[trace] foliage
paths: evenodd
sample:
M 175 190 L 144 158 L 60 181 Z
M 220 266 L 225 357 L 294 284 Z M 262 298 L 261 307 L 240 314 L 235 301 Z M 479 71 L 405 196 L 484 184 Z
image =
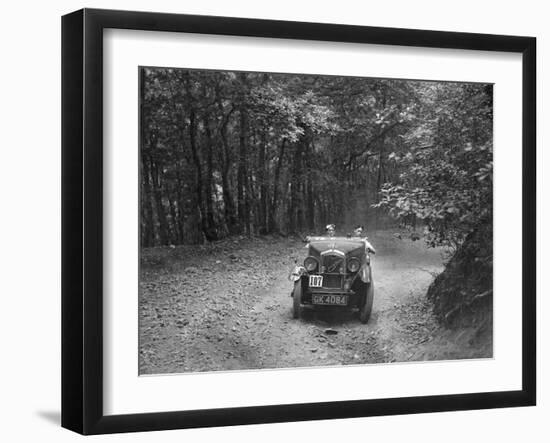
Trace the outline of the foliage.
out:
M 428 225 L 431 244 L 456 244 L 480 221 L 491 217 L 492 169 L 492 90 L 490 85 L 478 85 L 306 75 L 230 72 L 161 68 L 142 68 L 140 73 L 141 101 L 140 125 L 141 211 L 141 242 L 143 246 L 195 243 L 218 240 L 232 234 L 287 233 L 318 230 L 328 222 L 341 224 L 353 214 L 354 220 L 376 227 L 387 212 L 407 224 L 419 219 Z
M 440 322 L 448 326 L 464 326 L 472 324 L 485 328 L 492 318 L 493 278 L 493 235 L 491 223 L 480 224 L 480 225 L 467 235 L 464 241 L 447 264 L 444 271 L 438 275 L 428 289 L 427 297 L 432 303 L 434 313 Z
M 376 206 L 387 209 L 392 215 L 409 224 L 421 221 L 426 224 L 429 245 L 444 245 L 456 249 L 468 234 L 481 224 L 492 223 L 492 85 L 432 83 L 421 85 L 415 125 L 403 136 L 404 150 L 390 153 L 388 159 L 396 164 L 401 172 L 397 180 L 384 184 L 381 190 L 381 200 Z

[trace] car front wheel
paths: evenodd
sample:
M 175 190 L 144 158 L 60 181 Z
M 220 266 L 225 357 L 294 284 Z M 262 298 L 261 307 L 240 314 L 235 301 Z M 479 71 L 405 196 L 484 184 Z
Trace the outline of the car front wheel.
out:
M 300 318 L 301 313 L 302 293 L 302 285 L 300 280 L 298 280 L 295 284 L 293 294 L 293 318 L 297 319 Z
M 372 279 L 371 282 L 368 284 L 366 286 L 364 299 L 359 312 L 359 316 L 361 323 L 366 324 L 370 317 L 372 309 L 373 304 L 374 292 L 374 285 Z

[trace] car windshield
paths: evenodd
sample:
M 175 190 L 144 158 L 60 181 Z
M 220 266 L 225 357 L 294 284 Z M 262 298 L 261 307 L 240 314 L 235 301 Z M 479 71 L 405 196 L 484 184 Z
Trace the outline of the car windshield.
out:
M 336 236 L 330 237 L 332 236 L 311 236 L 307 237 L 308 242 L 309 241 L 338 241 L 359 242 L 364 242 L 363 238 L 359 237 Z

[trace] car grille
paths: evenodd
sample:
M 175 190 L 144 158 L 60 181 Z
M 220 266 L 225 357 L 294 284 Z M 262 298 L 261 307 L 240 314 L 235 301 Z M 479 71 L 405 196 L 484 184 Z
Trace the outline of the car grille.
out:
M 339 275 L 328 274 L 324 274 L 323 279 L 323 287 L 326 288 L 341 288 L 342 286 L 342 277 Z
M 323 257 L 323 264 L 324 272 L 329 273 L 339 273 L 344 264 L 344 258 L 336 255 L 327 255 Z

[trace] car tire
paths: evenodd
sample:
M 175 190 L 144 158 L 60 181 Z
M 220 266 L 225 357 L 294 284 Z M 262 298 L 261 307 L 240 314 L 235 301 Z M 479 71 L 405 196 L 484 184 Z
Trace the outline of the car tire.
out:
M 293 318 L 298 319 L 300 318 L 301 314 L 302 306 L 301 308 L 302 298 L 302 287 L 301 280 L 298 280 L 295 284 L 293 292 Z
M 370 283 L 365 285 L 366 286 L 364 300 L 360 308 L 359 316 L 361 323 L 366 324 L 368 321 L 371 315 L 373 303 L 374 293 L 374 285 L 372 279 Z

